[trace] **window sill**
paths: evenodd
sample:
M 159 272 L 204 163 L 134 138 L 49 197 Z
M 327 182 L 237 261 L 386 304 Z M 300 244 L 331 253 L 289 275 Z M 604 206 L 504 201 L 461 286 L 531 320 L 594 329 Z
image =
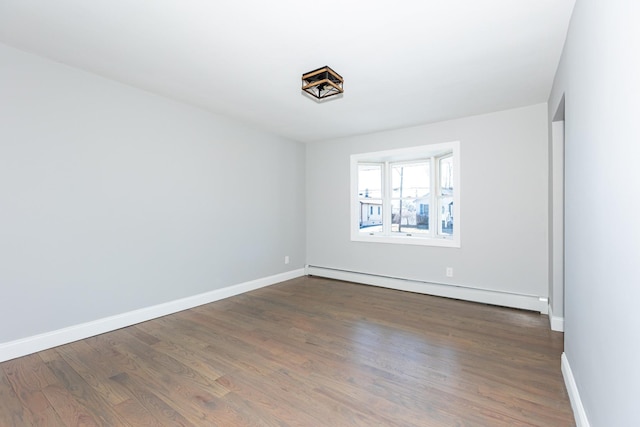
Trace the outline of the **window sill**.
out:
M 411 236 L 391 236 L 369 235 L 364 235 L 359 233 L 351 236 L 351 241 L 374 243 L 401 244 L 406 245 L 431 246 L 436 247 L 445 247 L 460 248 L 460 244 L 459 240 L 442 238 L 421 237 Z

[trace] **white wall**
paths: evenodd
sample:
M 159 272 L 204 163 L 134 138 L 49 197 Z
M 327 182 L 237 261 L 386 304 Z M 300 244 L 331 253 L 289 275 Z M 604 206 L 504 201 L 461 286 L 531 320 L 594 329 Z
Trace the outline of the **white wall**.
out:
M 18 339 L 304 267 L 305 260 L 304 145 L 256 131 L 200 110 L 0 45 L 0 301 L 0 343 Z M 290 255 L 291 265 L 284 266 L 284 255 Z
M 591 1 L 577 0 L 564 51 L 549 101 L 550 121 L 563 95 L 565 100 L 565 351 L 584 409 L 584 416 L 592 426 L 640 426 L 640 371 L 638 364 L 640 349 L 640 316 L 637 311 L 640 294 L 640 170 L 637 163 L 640 158 L 640 58 L 640 2 L 626 0 Z
M 548 293 L 548 128 L 546 120 L 546 103 L 533 106 L 399 130 L 307 144 L 307 260 L 310 265 L 384 275 L 438 283 L 454 284 L 497 291 L 546 297 Z M 461 248 L 447 248 L 351 242 L 349 228 L 349 162 L 350 154 L 453 141 L 461 141 L 462 187 Z M 454 278 L 447 278 L 445 273 L 448 266 L 454 267 Z

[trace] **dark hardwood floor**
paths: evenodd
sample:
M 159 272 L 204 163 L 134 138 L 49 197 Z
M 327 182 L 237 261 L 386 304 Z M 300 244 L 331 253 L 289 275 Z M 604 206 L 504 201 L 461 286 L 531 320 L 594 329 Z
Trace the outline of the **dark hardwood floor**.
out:
M 0 363 L 0 426 L 323 426 L 575 426 L 560 369 L 563 334 L 550 331 L 546 315 L 317 278 L 304 277 L 175 314 L 10 361 Z

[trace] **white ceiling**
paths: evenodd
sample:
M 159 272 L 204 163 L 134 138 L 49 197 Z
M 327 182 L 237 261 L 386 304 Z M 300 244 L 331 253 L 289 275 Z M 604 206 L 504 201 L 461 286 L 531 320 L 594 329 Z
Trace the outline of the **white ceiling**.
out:
M 409 126 L 512 108 L 547 101 L 575 0 L 358 0 L 307 2 L 288 0 L 0 0 L 0 42 L 62 62 L 121 82 L 192 104 L 298 141 L 307 142 Z M 318 103 L 301 94 L 301 74 L 327 64 L 344 77 L 345 94 L 340 98 Z

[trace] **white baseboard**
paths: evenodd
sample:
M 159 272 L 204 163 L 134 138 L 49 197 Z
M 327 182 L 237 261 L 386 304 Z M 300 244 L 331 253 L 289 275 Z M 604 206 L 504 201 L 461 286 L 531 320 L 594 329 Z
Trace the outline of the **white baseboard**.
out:
M 548 311 L 548 298 L 542 297 L 474 288 L 456 285 L 432 283 L 363 273 L 315 266 L 307 266 L 306 273 L 311 275 L 394 289 L 412 292 L 458 299 L 508 307 L 537 311 L 546 315 Z
M 552 308 L 550 303 L 549 305 L 548 312 L 550 322 L 550 326 L 553 331 L 564 332 L 564 317 L 554 316 Z
M 574 416 L 576 423 L 576 427 L 590 427 L 590 424 L 583 406 L 572 371 L 565 353 L 563 353 L 561 357 L 561 367 L 566 387 L 574 414 Z
M 305 269 L 299 269 L 254 280 L 181 299 L 136 310 L 57 330 L 4 343 L 0 343 L 0 362 L 23 356 L 54 347 L 139 323 L 223 299 L 305 275 Z

